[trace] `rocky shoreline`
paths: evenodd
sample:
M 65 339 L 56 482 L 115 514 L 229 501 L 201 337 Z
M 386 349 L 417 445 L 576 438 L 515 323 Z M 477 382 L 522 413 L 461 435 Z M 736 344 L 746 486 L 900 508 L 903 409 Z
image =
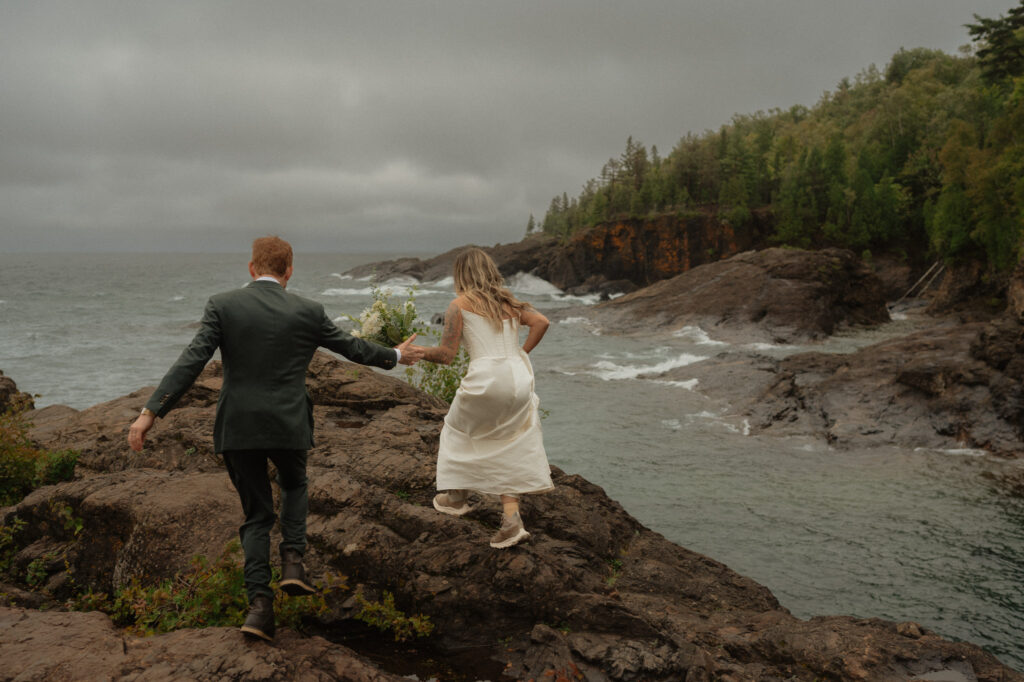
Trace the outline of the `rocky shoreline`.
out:
M 431 508 L 437 440 L 446 405 L 384 374 L 318 354 L 306 380 L 315 406 L 317 447 L 310 453 L 309 565 L 313 577 L 341 572 L 370 595 L 392 592 L 401 610 L 427 615 L 437 627 L 429 642 L 430 656 L 444 660 L 465 679 L 706 680 L 1024 680 L 977 646 L 947 641 L 917 624 L 837 616 L 797 619 L 765 587 L 644 527 L 593 483 L 554 468 L 555 491 L 523 501 L 531 541 L 508 551 L 493 552 L 485 541 L 500 519 L 496 502 L 483 499 L 462 519 L 441 515 Z M 58 405 L 30 411 L 33 439 L 45 448 L 81 451 L 74 480 L 37 489 L 17 505 L 0 509 L 0 525 L 15 528 L 13 566 L 0 589 L 0 679 L 323 679 L 402 680 L 386 660 L 367 660 L 366 638 L 351 638 L 352 598 L 346 594 L 331 597 L 329 614 L 305 622 L 302 633 L 285 629 L 271 645 L 247 642 L 232 628 L 210 628 L 139 638 L 120 632 L 105 614 L 63 611 L 61 604 L 84 589 L 108 593 L 135 580 L 153 583 L 183 570 L 194 555 L 217 556 L 235 535 L 241 519 L 236 496 L 211 445 L 213 416 L 221 379 L 218 365 L 212 362 L 176 409 L 157 424 L 143 453 L 130 453 L 123 438 L 150 388 L 80 411 Z M 697 378 L 704 394 L 727 404 L 758 433 L 818 436 L 836 447 L 884 445 L 981 448 L 1007 457 L 1020 455 L 1023 428 L 1024 272 L 1010 280 L 1007 313 L 985 321 L 938 317 L 925 330 L 846 354 L 802 353 L 783 358 L 735 350 L 660 376 L 666 379 Z M 585 311 L 587 316 L 609 333 L 669 333 L 685 325 L 700 325 L 720 338 L 757 335 L 773 343 L 819 339 L 851 326 L 876 325 L 889 318 L 884 301 L 904 283 L 887 279 L 848 252 L 767 249 L 696 267 Z M 446 277 L 449 255 L 401 266 L 425 279 Z M 503 267 L 519 270 L 545 244 L 519 244 Z M 4 402 L 31 399 L 0 374 L 0 396 Z M 68 531 L 62 509 L 81 521 L 81 534 Z M 31 565 L 37 574 L 31 586 L 25 578 Z
M 554 470 L 555 492 L 525 499 L 524 514 L 533 536 L 528 543 L 503 553 L 491 550 L 485 541 L 498 521 L 498 506 L 487 499 L 463 519 L 441 515 L 432 509 L 434 454 L 445 405 L 396 379 L 319 354 L 311 367 L 308 381 L 315 404 L 318 444 L 310 456 L 309 564 L 314 576 L 340 571 L 369 591 L 392 590 L 401 609 L 428 615 L 437 627 L 431 639 L 437 651 L 453 654 L 469 647 L 512 679 L 687 680 L 943 679 L 1024 680 L 977 646 L 947 641 L 917 624 L 837 616 L 800 620 L 781 607 L 768 590 L 714 560 L 673 544 L 636 521 L 599 487 L 577 476 Z M 3 679 L 399 679 L 343 645 L 285 630 L 272 645 L 248 643 L 233 629 L 182 631 L 140 640 L 118 632 L 104 614 L 37 611 L 24 607 L 57 604 L 85 586 L 107 592 L 135 578 L 150 581 L 173 575 L 195 554 L 216 555 L 235 534 L 240 515 L 233 492 L 210 445 L 220 367 L 213 363 L 175 411 L 154 428 L 149 448 L 135 455 L 124 446 L 124 432 L 150 389 L 80 411 L 54 405 L 33 412 L 33 437 L 48 448 L 76 448 L 82 452 L 75 480 L 35 490 L 18 505 L 0 510 L 0 523 L 27 522 L 16 535 L 12 575 L 23 576 L 31 562 L 46 559 L 44 588 L 32 590 L 25 584 L 4 584 L 0 619 L 0 659 Z M 352 608 L 339 598 L 328 615 L 309 626 L 320 634 L 342 628 Z M 82 521 L 82 535 L 69 534 L 56 515 L 65 505 Z
M 702 264 L 713 262 L 762 245 L 765 236 L 770 230 L 771 219 L 765 212 L 756 212 L 749 223 L 736 228 L 720 220 L 713 211 L 697 211 L 685 216 L 666 216 L 650 220 L 627 220 L 601 225 L 579 232 L 564 241 L 539 233 L 528 236 L 520 242 L 480 247 L 491 255 L 505 278 L 521 273 L 534 275 L 571 294 L 597 294 L 605 296 L 630 292 L 677 275 Z M 373 277 L 381 281 L 399 277 L 411 277 L 423 282 L 435 282 L 451 276 L 453 260 L 469 244 L 428 259 L 406 258 L 362 265 L 344 273 L 355 278 Z

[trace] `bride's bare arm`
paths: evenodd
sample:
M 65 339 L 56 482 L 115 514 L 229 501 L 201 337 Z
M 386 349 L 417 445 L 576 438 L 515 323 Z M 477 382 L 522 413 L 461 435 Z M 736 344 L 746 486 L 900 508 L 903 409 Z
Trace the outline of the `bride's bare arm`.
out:
M 440 345 L 435 347 L 423 347 L 423 359 L 432 362 L 448 365 L 453 361 L 459 349 L 463 327 L 462 313 L 457 301 L 453 299 L 445 314 L 444 329 Z
M 541 340 L 545 334 L 549 326 L 549 320 L 539 312 L 532 308 L 527 308 L 520 314 L 520 323 L 530 328 L 527 338 L 522 347 L 524 351 L 528 353 L 533 350 Z

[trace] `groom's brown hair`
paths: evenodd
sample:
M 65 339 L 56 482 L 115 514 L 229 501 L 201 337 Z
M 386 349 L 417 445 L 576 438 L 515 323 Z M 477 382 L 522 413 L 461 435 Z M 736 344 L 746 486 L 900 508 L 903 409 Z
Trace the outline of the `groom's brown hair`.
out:
M 257 274 L 269 274 L 277 276 L 284 276 L 288 268 L 292 265 L 293 253 L 290 244 L 277 236 L 269 236 L 255 239 L 252 248 L 252 262 Z

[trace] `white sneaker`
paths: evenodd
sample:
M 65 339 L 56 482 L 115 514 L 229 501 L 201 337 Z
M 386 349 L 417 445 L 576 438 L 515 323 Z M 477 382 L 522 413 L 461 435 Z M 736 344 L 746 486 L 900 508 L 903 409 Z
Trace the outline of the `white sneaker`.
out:
M 440 493 L 433 498 L 433 507 L 440 512 L 456 516 L 460 516 L 465 514 L 473 509 L 468 503 L 468 492 L 464 490 L 453 490 L 446 493 Z
M 517 512 L 511 516 L 502 515 L 502 522 L 501 527 L 498 531 L 491 539 L 489 544 L 493 548 L 505 548 L 510 547 L 518 543 L 530 535 L 524 528 L 520 514 Z

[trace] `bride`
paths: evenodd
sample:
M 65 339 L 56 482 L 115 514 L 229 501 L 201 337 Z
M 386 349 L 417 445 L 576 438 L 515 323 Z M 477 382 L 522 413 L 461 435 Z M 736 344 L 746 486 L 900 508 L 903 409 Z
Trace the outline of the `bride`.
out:
M 459 254 L 454 263 L 454 282 L 457 295 L 447 309 L 443 335 L 439 346 L 422 348 L 425 360 L 449 365 L 456 356 L 461 342 L 465 342 L 470 358 L 469 368 L 457 391 L 441 431 L 436 476 L 437 489 L 447 491 L 434 496 L 433 505 L 440 512 L 459 516 L 472 510 L 467 498 L 470 491 L 499 495 L 503 506 L 502 525 L 490 541 L 490 547 L 507 548 L 528 537 L 519 513 L 519 495 L 553 489 L 538 417 L 538 399 L 534 391 L 534 376 L 528 354 L 540 341 L 549 327 L 548 319 L 527 303 L 517 300 L 506 287 L 494 261 L 483 251 L 473 247 Z M 519 346 L 519 326 L 530 328 L 523 346 Z

